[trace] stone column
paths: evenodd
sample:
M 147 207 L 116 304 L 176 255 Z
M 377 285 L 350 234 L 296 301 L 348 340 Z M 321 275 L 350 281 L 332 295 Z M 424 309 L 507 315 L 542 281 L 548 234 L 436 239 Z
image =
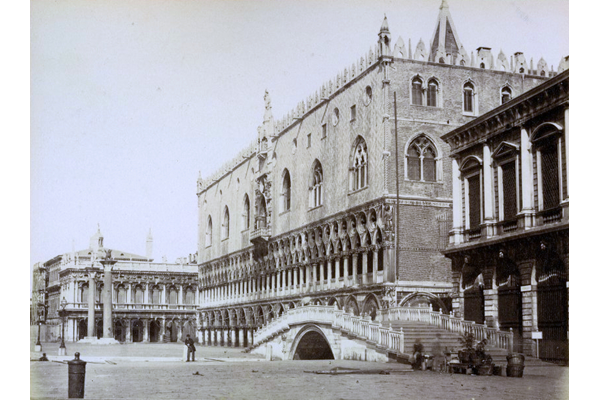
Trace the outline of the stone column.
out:
M 88 320 L 87 337 L 91 338 L 95 336 L 95 298 L 96 284 L 95 282 L 96 272 L 90 271 L 88 273 Z
M 458 160 L 454 157 L 452 160 L 452 179 L 453 187 L 452 185 L 453 195 L 453 220 L 451 240 L 452 244 L 461 244 L 464 240 L 462 230 L 462 217 L 463 205 L 462 190 Z
M 299 265 L 298 270 L 299 268 L 299 282 L 300 292 L 303 293 L 304 291 L 304 272 L 305 266 L 303 265 Z
M 565 123 L 564 127 L 565 145 L 565 152 L 566 174 L 566 194 L 565 198 L 569 200 L 569 106 L 568 103 L 564 113 Z
M 163 284 L 163 290 L 162 303 L 165 304 L 167 303 L 167 283 Z
M 349 286 L 349 256 L 347 255 L 343 255 L 343 268 L 344 282 L 344 286 Z
M 356 252 L 352 254 L 352 285 L 357 284 L 358 284 L 358 280 L 357 276 L 358 272 L 357 273 L 358 263 L 358 252 L 357 254 Z
M 374 247 L 372 251 L 373 253 L 373 283 L 380 283 L 379 273 L 378 264 L 379 264 L 378 259 L 378 248 Z M 382 270 L 382 274 L 383 276 L 383 272 Z
M 336 256 L 335 259 L 334 263 L 335 275 L 335 283 L 336 281 L 335 287 L 339 287 L 343 285 L 340 284 L 340 277 L 341 279 L 340 272 L 340 258 Z
M 298 276 L 298 268 L 296 267 L 295 266 L 293 270 L 294 278 L 293 284 L 294 290 L 293 292 L 296 293 L 298 292 L 299 285 Z
M 147 283 L 146 282 L 145 287 L 143 294 L 143 302 L 144 304 L 148 304 L 149 302 L 148 296 L 149 294 L 149 284 Z
M 145 319 L 141 322 L 143 322 L 143 341 L 144 343 L 148 343 L 149 341 L 149 321 L 146 319 Z
M 362 252 L 362 279 L 362 283 L 367 285 L 368 281 L 367 269 L 368 265 L 368 250 L 364 248 L 361 248 Z
M 125 340 L 127 343 L 131 343 L 132 341 L 131 328 L 132 320 L 128 319 L 123 319 L 124 326 L 125 330 Z
M 317 281 L 317 265 L 315 262 L 313 265 L 312 273 L 312 277 L 313 291 L 316 291 Z
M 291 268 L 288 268 L 287 271 L 287 291 L 289 295 L 290 293 L 291 295 L 293 286 L 292 283 L 292 272 Z
M 132 283 L 128 283 L 127 286 L 126 294 L 126 298 L 125 303 L 128 304 L 133 303 L 132 294 Z
M 104 297 L 103 320 L 103 339 L 107 339 L 116 343 L 118 343 L 114 338 L 113 334 L 112 319 L 112 269 L 116 261 L 111 259 L 107 259 L 102 262 L 104 269 Z
M 332 261 L 330 257 L 328 257 L 327 260 L 327 287 L 328 289 L 331 288 L 332 276 Z
M 521 177 L 522 207 L 521 213 L 523 216 L 523 224 L 526 229 L 532 227 L 533 223 L 533 217 L 532 215 L 534 211 L 533 180 L 533 160 L 531 150 L 531 145 L 526 128 L 521 127 Z
M 494 219 L 494 208 L 493 185 L 491 153 L 488 144 L 483 144 L 483 175 L 484 197 L 484 223 L 486 226 L 486 233 L 487 237 L 495 236 L 494 235 L 492 224 Z

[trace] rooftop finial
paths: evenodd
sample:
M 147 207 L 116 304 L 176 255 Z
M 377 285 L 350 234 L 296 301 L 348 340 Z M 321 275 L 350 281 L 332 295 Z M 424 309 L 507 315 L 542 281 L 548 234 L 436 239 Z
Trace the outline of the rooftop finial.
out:
M 389 29 L 387 17 L 385 13 L 384 14 L 384 21 L 383 19 L 382 25 L 380 29 L 380 34 L 381 32 L 385 32 L 389 33 Z
M 447 8 L 449 8 L 449 6 L 446 0 L 442 0 L 442 5 L 441 3 L 440 9 Z

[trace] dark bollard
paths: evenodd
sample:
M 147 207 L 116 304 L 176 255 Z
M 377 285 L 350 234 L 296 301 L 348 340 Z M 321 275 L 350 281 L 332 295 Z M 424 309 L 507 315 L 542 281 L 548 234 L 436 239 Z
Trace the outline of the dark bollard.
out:
M 86 362 L 79 359 L 81 353 L 77 352 L 74 355 L 75 359 L 68 362 L 68 398 L 84 398 L 85 378 L 85 374 Z

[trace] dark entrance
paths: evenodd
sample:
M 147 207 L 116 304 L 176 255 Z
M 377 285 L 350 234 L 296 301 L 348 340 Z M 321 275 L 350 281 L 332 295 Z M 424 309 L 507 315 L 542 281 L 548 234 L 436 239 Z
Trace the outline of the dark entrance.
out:
M 177 323 L 173 321 L 169 323 L 167 327 L 166 336 L 170 342 L 177 342 L 177 328 L 178 330 Z
M 540 358 L 551 360 L 564 360 L 568 359 L 568 303 L 566 281 L 554 275 L 545 281 L 539 283 L 537 295 L 538 303 L 538 328 L 542 333 L 543 339 L 539 341 L 540 345 Z
M 143 340 L 143 329 L 144 331 L 143 322 L 137 319 L 133 321 L 132 326 L 132 341 L 135 342 L 142 342 Z
M 465 290 L 464 295 L 464 312 L 465 314 L 464 319 L 469 321 L 473 321 L 480 324 L 483 324 L 485 319 L 484 312 L 484 299 L 483 286 L 475 285 Z
M 304 335 L 298 344 L 294 355 L 294 359 L 305 360 L 332 360 L 335 358 L 327 341 L 319 332 L 311 331 Z
M 150 342 L 157 342 L 159 341 L 160 329 L 160 323 L 157 321 L 151 321 L 149 325 L 149 338 Z
M 505 285 L 501 285 L 498 289 L 498 313 L 500 329 L 506 331 L 513 329 L 515 351 L 522 352 L 522 335 L 523 331 L 522 314 L 522 298 L 520 288 L 515 281 L 510 281 Z
M 115 327 L 114 336 L 115 340 L 122 342 L 126 342 L 126 326 L 124 322 L 120 320 L 116 320 L 118 321 L 115 321 Z
M 78 339 L 80 340 L 86 337 L 87 335 L 87 319 L 83 319 L 78 322 Z
M 99 339 L 103 337 L 103 320 L 101 319 L 97 320 L 96 321 L 96 335 L 98 339 Z

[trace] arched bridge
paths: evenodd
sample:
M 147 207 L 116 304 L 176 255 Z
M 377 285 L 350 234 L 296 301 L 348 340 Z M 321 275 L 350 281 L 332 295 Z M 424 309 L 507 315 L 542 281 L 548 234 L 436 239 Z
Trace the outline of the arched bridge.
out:
M 347 313 L 332 306 L 307 305 L 289 310 L 254 333 L 254 344 L 249 348 L 252 352 L 266 355 L 270 353 L 272 357 L 284 360 L 301 359 L 343 359 L 385 362 L 399 357 L 403 358 L 404 348 L 404 334 L 382 326 L 381 322 L 372 321 L 369 317 L 362 317 Z

